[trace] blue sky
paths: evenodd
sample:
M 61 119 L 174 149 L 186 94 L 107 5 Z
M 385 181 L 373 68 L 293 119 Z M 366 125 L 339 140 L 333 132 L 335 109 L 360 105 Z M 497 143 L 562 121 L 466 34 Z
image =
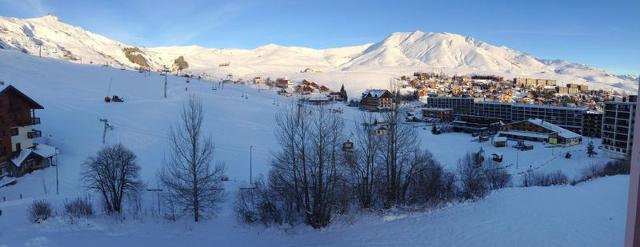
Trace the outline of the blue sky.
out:
M 63 21 L 126 43 L 142 46 L 195 45 L 220 48 L 253 48 L 270 43 L 320 48 L 347 46 L 380 41 L 393 32 L 403 31 L 448 32 L 471 36 L 495 45 L 502 45 L 546 59 L 562 59 L 597 66 L 617 73 L 640 74 L 640 0 L 607 1 L 547 0 L 520 0 L 430 1 L 426 0 L 386 1 L 280 0 L 226 1 L 204 0 L 183 1 L 151 0 L 130 1 L 124 0 L 97 1 L 85 0 L 0 0 L 0 16 L 33 17 L 52 12 Z

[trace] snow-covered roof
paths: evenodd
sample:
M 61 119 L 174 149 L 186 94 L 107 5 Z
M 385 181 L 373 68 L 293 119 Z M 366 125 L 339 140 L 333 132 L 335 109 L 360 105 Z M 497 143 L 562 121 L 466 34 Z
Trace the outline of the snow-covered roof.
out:
M 548 134 L 534 132 L 526 131 L 500 131 L 496 134 L 499 136 L 502 134 L 508 135 L 519 136 L 527 137 L 544 139 L 548 138 Z
M 20 167 L 25 160 L 32 152 L 32 150 L 30 149 L 24 149 L 20 151 L 20 153 L 11 160 L 13 164 L 17 167 Z
M 384 95 L 389 90 L 379 89 L 368 89 L 362 94 L 365 95 L 371 95 L 373 97 L 378 98 Z
M 498 136 L 493 138 L 493 142 L 502 142 L 507 141 L 507 138 L 505 137 Z
M 34 149 L 33 147 L 33 152 L 43 157 L 43 158 L 47 158 L 52 157 L 57 154 L 56 148 L 45 144 L 38 144 Z
M 35 154 L 43 158 L 46 158 L 53 157 L 57 152 L 55 148 L 45 144 L 39 144 L 33 148 L 29 148 L 21 150 L 19 154 L 11 160 L 13 164 L 17 167 L 20 167 L 25 160 L 32 154 Z
M 568 130 L 544 120 L 536 118 L 531 118 L 533 119 L 528 119 L 527 121 L 534 124 L 550 130 L 557 133 L 560 136 L 564 138 L 577 138 L 582 136 L 578 134 L 569 130 Z

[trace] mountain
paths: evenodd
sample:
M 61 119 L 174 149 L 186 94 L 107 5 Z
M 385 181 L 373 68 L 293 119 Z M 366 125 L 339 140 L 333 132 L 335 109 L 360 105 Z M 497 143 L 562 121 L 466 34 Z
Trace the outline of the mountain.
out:
M 386 87 L 390 78 L 418 71 L 440 71 L 453 74 L 495 74 L 507 77 L 528 77 L 556 79 L 563 83 L 585 83 L 594 88 L 616 89 L 634 93 L 637 87 L 637 76 L 617 75 L 586 65 L 560 60 L 546 60 L 502 46 L 495 46 L 474 38 L 451 33 L 409 32 L 393 33 L 380 42 L 349 47 L 326 49 L 316 49 L 300 47 L 287 47 L 271 44 L 252 49 L 219 49 L 191 46 L 145 48 L 128 45 L 62 22 L 55 16 L 48 15 L 43 17 L 27 19 L 0 17 L 0 49 L 11 49 L 34 55 L 40 55 L 80 63 L 106 64 L 131 68 L 148 67 L 155 70 L 165 68 L 176 68 L 174 64 L 179 57 L 188 64 L 186 71 L 215 78 L 223 78 L 231 74 L 236 78 L 250 79 L 255 76 L 288 77 L 292 79 L 304 78 L 325 81 L 329 85 L 335 87 L 344 82 L 348 90 L 354 91 L 374 87 Z

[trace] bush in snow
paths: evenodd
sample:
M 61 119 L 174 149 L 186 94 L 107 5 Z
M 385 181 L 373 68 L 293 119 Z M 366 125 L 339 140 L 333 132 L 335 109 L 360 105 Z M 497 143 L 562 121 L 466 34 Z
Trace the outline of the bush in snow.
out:
M 416 157 L 414 169 L 415 171 L 409 179 L 408 203 L 426 203 L 431 205 L 435 205 L 440 203 L 449 201 L 455 197 L 456 190 L 455 181 L 455 175 L 444 170 L 440 164 L 434 159 L 430 152 L 425 151 Z
M 500 167 L 498 163 L 494 162 L 488 162 L 487 166 L 485 169 L 485 175 L 490 188 L 491 190 L 500 189 L 509 186 L 511 183 L 511 175 L 504 169 Z
M 583 170 L 583 175 L 578 180 L 572 181 L 572 185 L 582 182 L 587 181 L 593 178 L 608 176 L 628 174 L 630 173 L 630 160 L 614 160 L 610 161 L 603 165 L 593 165 L 588 167 Z
M 28 209 L 28 216 L 31 222 L 36 223 L 40 223 L 45 221 L 53 215 L 53 208 L 50 203 L 45 200 L 37 200 L 39 201 L 34 201 Z
M 64 214 L 72 220 L 78 218 L 88 218 L 94 215 L 93 207 L 91 201 L 87 198 L 77 198 L 70 201 L 66 201 L 64 204 Z
M 273 224 L 282 224 L 282 220 L 281 210 L 278 208 L 277 203 L 270 194 L 271 192 L 265 184 L 262 177 L 254 182 L 253 187 L 240 189 L 238 193 L 234 209 L 239 220 L 246 223 L 251 223 L 260 222 L 266 225 Z
M 523 180 L 522 187 L 541 186 L 548 186 L 563 185 L 568 183 L 568 179 L 566 175 L 559 171 L 545 174 L 541 173 L 530 172 L 525 174 Z
M 463 158 L 458 161 L 458 174 L 461 184 L 460 196 L 464 199 L 476 199 L 485 197 L 488 193 L 490 188 L 485 172 L 482 159 L 478 158 L 476 153 L 467 153 Z

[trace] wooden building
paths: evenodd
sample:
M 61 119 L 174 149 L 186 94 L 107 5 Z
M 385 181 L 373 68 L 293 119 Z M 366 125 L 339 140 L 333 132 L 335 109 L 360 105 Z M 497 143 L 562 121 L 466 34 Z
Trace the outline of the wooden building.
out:
M 33 127 L 40 124 L 40 118 L 35 116 L 35 110 L 40 109 L 45 109 L 41 105 L 11 85 L 6 85 L 0 84 L 0 177 L 7 176 L 21 176 L 34 170 L 47 166 L 52 163 L 52 159 L 55 154 L 55 149 L 46 145 L 39 145 L 33 140 L 41 136 L 41 132 Z
M 525 120 L 502 125 L 498 134 L 498 136 L 506 137 L 512 139 L 545 142 L 551 144 L 574 145 L 581 143 L 582 139 L 582 136 L 578 134 L 546 121 L 535 118 Z
M 378 111 L 389 110 L 394 107 L 394 102 L 392 93 L 388 90 L 380 89 L 371 89 L 365 91 L 362 95 L 360 103 L 360 107 L 367 110 L 372 111 Z

